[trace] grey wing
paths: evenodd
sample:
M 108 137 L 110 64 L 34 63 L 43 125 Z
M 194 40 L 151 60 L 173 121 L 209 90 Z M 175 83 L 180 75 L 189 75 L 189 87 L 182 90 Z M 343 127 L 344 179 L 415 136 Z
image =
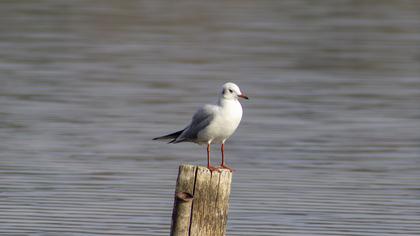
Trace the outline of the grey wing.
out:
M 197 138 L 198 133 L 209 125 L 214 118 L 214 110 L 215 110 L 214 106 L 208 105 L 206 105 L 198 110 L 194 115 L 192 119 L 190 124 L 187 126 L 183 132 L 174 142 L 175 143 L 186 141 L 189 141 L 194 142 Z

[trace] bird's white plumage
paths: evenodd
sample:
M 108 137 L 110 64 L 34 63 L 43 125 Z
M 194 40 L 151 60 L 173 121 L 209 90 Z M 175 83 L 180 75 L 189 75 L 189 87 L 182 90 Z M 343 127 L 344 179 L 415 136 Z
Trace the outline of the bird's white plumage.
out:
M 243 96 L 239 88 L 236 84 L 230 82 L 223 85 L 222 89 L 219 95 L 218 103 L 213 105 L 206 105 L 197 110 L 190 123 L 175 140 L 175 143 L 187 141 L 200 144 L 223 143 L 235 132 L 241 120 L 243 111 L 240 103 L 238 100 L 238 96 Z

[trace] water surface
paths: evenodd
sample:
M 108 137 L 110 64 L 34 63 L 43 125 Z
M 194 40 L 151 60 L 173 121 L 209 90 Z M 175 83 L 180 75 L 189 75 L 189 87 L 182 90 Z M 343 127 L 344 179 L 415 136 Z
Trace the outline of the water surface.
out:
M 68 236 L 95 235 L 168 235 L 177 167 L 182 163 L 205 165 L 205 148 L 191 144 L 168 145 L 150 140 L 155 137 L 184 127 L 197 107 L 204 103 L 215 102 L 219 87 L 226 81 L 236 81 L 251 99 L 243 102 L 244 116 L 238 131 L 226 145 L 227 162 L 235 168 L 227 235 L 420 235 L 420 229 L 420 45 L 420 4 L 416 1 L 227 1 L 223 2 L 201 1 L 91 1 L 0 1 L 0 235 Z M 214 163 L 220 162 L 219 147 L 213 146 Z

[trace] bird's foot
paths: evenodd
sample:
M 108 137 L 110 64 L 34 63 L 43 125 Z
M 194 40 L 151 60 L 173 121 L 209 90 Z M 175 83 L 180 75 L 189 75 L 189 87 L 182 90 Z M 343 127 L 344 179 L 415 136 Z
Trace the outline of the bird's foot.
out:
M 233 169 L 225 164 L 223 164 L 218 168 L 226 169 L 230 171 L 230 172 L 234 172 L 234 169 Z
M 220 169 L 220 168 L 212 166 L 213 165 L 208 165 L 207 167 L 210 171 L 211 172 L 215 171 L 220 172 L 221 172 Z

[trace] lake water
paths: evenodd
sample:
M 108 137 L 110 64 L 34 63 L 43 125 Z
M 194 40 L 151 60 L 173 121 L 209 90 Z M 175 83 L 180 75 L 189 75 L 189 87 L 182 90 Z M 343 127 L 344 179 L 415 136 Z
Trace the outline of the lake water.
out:
M 152 141 L 154 137 L 184 128 L 195 109 L 204 103 L 215 102 L 219 88 L 226 81 L 236 82 L 251 99 L 243 102 L 244 116 L 239 129 L 226 145 L 227 162 L 235 169 L 227 235 L 420 235 L 420 2 L 414 1 L 199 1 L 0 1 L 0 235 L 17 236 L 168 235 L 178 166 L 182 163 L 206 165 L 205 148 L 188 143 L 173 145 Z M 214 146 L 214 165 L 220 161 L 219 147 Z

